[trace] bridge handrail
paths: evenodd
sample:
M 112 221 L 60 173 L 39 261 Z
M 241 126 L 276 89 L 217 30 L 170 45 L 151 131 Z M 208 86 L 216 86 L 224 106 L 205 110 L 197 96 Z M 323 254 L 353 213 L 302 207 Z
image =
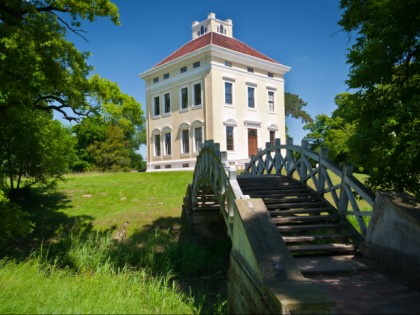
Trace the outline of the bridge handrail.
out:
M 197 198 L 200 188 L 206 186 L 211 188 L 217 200 L 219 201 L 226 224 L 229 228 L 232 222 L 236 205 L 235 200 L 248 197 L 243 195 L 236 178 L 236 170 L 230 170 L 225 166 L 226 156 L 226 152 L 220 152 L 220 147 L 218 143 L 214 143 L 213 140 L 206 140 L 201 147 L 199 156 L 198 156 L 194 172 L 192 186 L 192 204 L 197 206 Z
M 293 138 L 288 138 L 286 144 L 281 144 L 279 139 L 275 139 L 275 144 L 267 143 L 264 150 L 259 149 L 258 154 L 252 157 L 249 163 L 245 164 L 244 174 L 261 175 L 275 174 L 280 175 L 284 169 L 287 176 L 292 177 L 296 174 L 297 179 L 305 184 L 312 182 L 316 192 L 320 195 L 331 194 L 333 201 L 332 205 L 344 216 L 351 214 L 355 215 L 361 234 L 365 236 L 367 229 L 366 224 L 363 217 L 372 215 L 370 211 L 361 211 L 357 202 L 358 196 L 363 199 L 373 208 L 375 198 L 373 193 L 367 188 L 357 179 L 352 175 L 352 167 L 346 164 L 342 168 L 327 158 L 328 150 L 323 148 L 319 154 L 308 149 L 308 143 L 302 140 L 302 146 L 293 145 Z M 338 184 L 333 184 L 330 173 L 334 174 L 340 179 Z M 315 167 L 312 166 L 316 163 Z

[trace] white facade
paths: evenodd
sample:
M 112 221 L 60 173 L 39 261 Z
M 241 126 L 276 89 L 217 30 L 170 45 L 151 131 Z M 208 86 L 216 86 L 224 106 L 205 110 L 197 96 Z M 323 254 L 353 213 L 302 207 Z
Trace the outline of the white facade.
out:
M 220 144 L 221 151 L 227 151 L 229 164 L 241 168 L 248 161 L 251 154 L 255 154 L 257 149 L 265 147 L 265 143 L 277 138 L 285 139 L 284 75 L 290 68 L 280 64 L 237 40 L 232 37 L 232 20 L 220 21 L 211 13 L 206 20 L 200 23 L 194 21 L 192 28 L 193 40 L 189 42 L 156 66 L 140 75 L 146 81 L 147 161 L 147 171 L 160 170 L 194 168 L 200 145 L 204 140 L 211 139 Z

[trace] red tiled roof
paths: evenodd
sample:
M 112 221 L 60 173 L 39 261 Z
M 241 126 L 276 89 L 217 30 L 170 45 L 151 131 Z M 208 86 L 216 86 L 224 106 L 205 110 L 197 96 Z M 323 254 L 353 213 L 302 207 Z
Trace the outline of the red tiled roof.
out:
M 243 43 L 233 38 L 229 37 L 214 32 L 210 32 L 193 40 L 181 47 L 173 53 L 163 60 L 153 67 L 154 68 L 169 62 L 177 58 L 181 57 L 185 55 L 193 52 L 201 48 L 212 44 L 218 46 L 241 53 L 248 55 L 271 62 L 278 63 L 278 62 L 268 57 L 254 49 Z

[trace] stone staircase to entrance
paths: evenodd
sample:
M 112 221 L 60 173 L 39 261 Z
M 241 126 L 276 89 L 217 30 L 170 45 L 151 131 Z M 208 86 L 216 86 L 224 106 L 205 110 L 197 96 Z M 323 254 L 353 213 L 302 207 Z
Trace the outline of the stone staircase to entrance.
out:
M 333 208 L 329 203 L 308 187 L 298 181 L 282 176 L 262 176 L 244 175 L 238 177 L 238 182 L 243 193 L 253 198 L 262 198 L 272 219 L 303 275 L 308 275 L 314 273 L 321 273 L 351 271 L 371 269 L 375 265 L 369 260 L 360 256 L 358 246 L 362 239 L 354 227 Z

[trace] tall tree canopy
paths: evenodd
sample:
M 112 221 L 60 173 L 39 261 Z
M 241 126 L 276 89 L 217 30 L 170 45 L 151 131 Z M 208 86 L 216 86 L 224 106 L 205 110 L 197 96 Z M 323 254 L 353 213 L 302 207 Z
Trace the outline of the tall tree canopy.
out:
M 0 4 L 0 134 L 2 141 L 0 148 L 0 179 L 9 178 L 9 189 L 18 188 L 24 179 L 26 184 L 37 182 L 48 183 L 50 178 L 58 178 L 71 167 L 74 167 L 69 159 L 77 160 L 76 155 L 71 152 L 76 142 L 71 136 L 58 122 L 54 122 L 52 112 L 59 111 L 65 119 L 78 121 L 84 117 L 95 115 L 113 125 L 118 125 L 120 133 L 115 133 L 132 147 L 141 145 L 144 119 L 140 104 L 131 97 L 121 92 L 116 84 L 92 74 L 93 67 L 86 63 L 90 53 L 80 51 L 66 37 L 69 32 L 79 35 L 82 40 L 86 40 L 82 27 L 82 22 L 92 22 L 98 17 L 109 17 L 114 24 L 119 24 L 118 8 L 109 0 L 2 0 Z M 123 154 L 132 156 L 132 151 Z M 101 132 L 105 135 L 105 129 Z
M 418 162 L 420 147 L 420 0 L 380 0 L 341 0 L 341 8 L 345 10 L 339 23 L 347 32 L 356 35 L 355 43 L 348 52 L 348 62 L 351 66 L 347 85 L 357 91 L 352 102 L 355 126 L 354 136 L 349 141 L 355 160 L 366 167 L 370 175 L 370 183 L 373 188 L 411 192 L 420 198 L 420 166 Z
M 46 111 L 53 109 L 61 112 L 66 119 L 76 119 L 78 114 L 86 114 L 95 110 L 95 105 L 99 102 L 95 88 L 87 78 L 92 68 L 86 61 L 89 54 L 77 50 L 73 43 L 66 40 L 66 34 L 70 31 L 78 34 L 83 37 L 83 31 L 79 29 L 83 20 L 93 21 L 98 16 L 104 17 L 109 16 L 114 23 L 119 24 L 119 17 L 117 7 L 108 0 L 2 0 L 0 6 L 0 113 L 11 107 L 23 106 Z

